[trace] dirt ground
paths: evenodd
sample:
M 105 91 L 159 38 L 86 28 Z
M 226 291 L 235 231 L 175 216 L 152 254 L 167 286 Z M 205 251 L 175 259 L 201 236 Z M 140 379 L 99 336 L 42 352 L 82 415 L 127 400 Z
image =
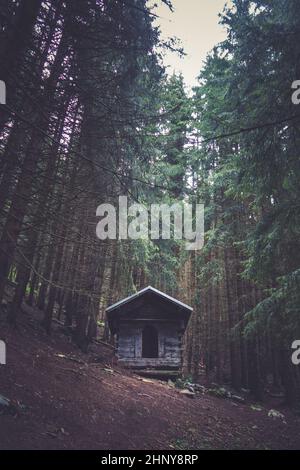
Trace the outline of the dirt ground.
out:
M 102 345 L 94 345 L 88 355 L 80 353 L 58 326 L 51 337 L 47 336 L 40 327 L 38 319 L 28 313 L 22 313 L 18 330 L 11 330 L 4 321 L 0 321 L 0 338 L 7 343 L 7 364 L 0 366 L 0 394 L 11 400 L 13 406 L 8 411 L 0 406 L 0 449 L 147 449 L 190 449 L 300 449 L 300 418 L 281 406 L 276 408 L 284 415 L 284 419 L 268 417 L 270 408 L 262 405 L 257 410 L 252 401 L 242 404 L 204 394 L 198 394 L 193 398 L 182 395 L 179 390 L 160 381 L 144 379 L 117 367 L 109 347 Z

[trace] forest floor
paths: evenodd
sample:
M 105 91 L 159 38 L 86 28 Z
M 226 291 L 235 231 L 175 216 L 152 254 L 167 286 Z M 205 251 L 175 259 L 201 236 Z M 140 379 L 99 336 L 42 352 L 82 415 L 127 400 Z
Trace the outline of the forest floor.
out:
M 142 378 L 116 366 L 111 349 L 104 345 L 94 344 L 88 354 L 80 353 L 57 324 L 51 338 L 44 333 L 35 314 L 29 310 L 21 315 L 18 330 L 11 330 L 2 319 L 0 326 L 0 338 L 7 343 L 7 364 L 0 366 L 0 398 L 4 396 L 10 400 L 10 407 L 0 407 L 0 449 L 155 449 L 300 449 L 300 418 L 282 406 L 275 408 L 284 415 L 284 419 L 267 416 L 271 407 L 261 404 L 257 406 L 250 400 L 244 404 L 206 394 L 198 394 L 193 398 L 184 395 L 177 389 L 159 380 Z

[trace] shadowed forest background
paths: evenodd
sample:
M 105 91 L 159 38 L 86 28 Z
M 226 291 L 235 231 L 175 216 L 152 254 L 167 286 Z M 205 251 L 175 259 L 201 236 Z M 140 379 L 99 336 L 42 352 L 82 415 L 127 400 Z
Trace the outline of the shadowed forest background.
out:
M 291 343 L 300 337 L 299 307 L 300 303 L 300 158 L 300 108 L 291 102 L 291 83 L 300 77 L 300 25 L 299 2 L 295 0 L 234 0 L 232 8 L 225 9 L 221 19 L 227 30 L 227 39 L 211 51 L 194 89 L 187 92 L 182 75 L 166 75 L 162 57 L 166 50 L 182 53 L 175 39 L 161 41 L 154 8 L 144 0 L 86 0 L 82 1 L 0 0 L 0 77 L 7 85 L 7 103 L 0 106 L 0 285 L 1 317 L 17 328 L 24 303 L 39 309 L 46 332 L 50 335 L 54 320 L 62 321 L 83 353 L 97 334 L 108 342 L 109 336 L 104 314 L 107 306 L 149 284 L 193 306 L 194 310 L 185 339 L 184 372 L 196 381 L 203 372 L 211 382 L 229 383 L 236 389 L 249 389 L 257 399 L 263 399 L 266 393 L 284 393 L 287 403 L 297 407 L 300 396 L 299 369 L 291 363 Z M 95 233 L 97 222 L 96 209 L 99 204 L 108 202 L 117 206 L 119 195 L 127 195 L 132 202 L 169 204 L 179 201 L 205 203 L 205 245 L 201 251 L 190 253 L 179 240 L 98 240 Z M 171 1 L 165 0 L 166 7 L 172 8 Z

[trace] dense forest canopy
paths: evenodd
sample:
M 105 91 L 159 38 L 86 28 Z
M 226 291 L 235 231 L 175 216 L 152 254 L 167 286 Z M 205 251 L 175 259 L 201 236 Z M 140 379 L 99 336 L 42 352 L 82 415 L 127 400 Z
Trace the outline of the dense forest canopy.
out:
M 299 310 L 300 300 L 300 208 L 299 109 L 291 100 L 293 80 L 300 79 L 300 20 L 298 0 L 233 0 L 231 8 L 225 8 L 220 20 L 227 29 L 227 39 L 212 50 L 192 92 L 187 92 L 182 74 L 167 76 L 163 62 L 164 50 L 182 53 L 174 39 L 162 42 L 154 10 L 145 0 L 56 0 L 1 0 L 0 78 L 6 84 L 7 102 L 0 106 L 0 229 L 0 295 L 3 313 L 12 325 L 17 325 L 23 301 L 41 309 L 45 329 L 50 335 L 53 318 L 59 318 L 72 332 L 73 339 L 84 351 L 99 329 L 107 340 L 109 334 L 104 315 L 106 306 L 149 284 L 190 303 L 194 310 L 185 339 L 185 371 L 196 379 L 203 369 L 210 378 L 220 383 L 229 382 L 238 389 L 247 387 L 261 399 L 267 389 L 284 390 L 290 403 L 299 402 L 299 372 L 291 361 L 291 344 L 300 334 Z M 201 251 L 186 251 L 181 240 L 98 240 L 95 234 L 97 205 L 107 202 L 117 204 L 119 195 L 127 195 L 132 202 L 170 204 L 182 200 L 205 204 L 205 245 Z

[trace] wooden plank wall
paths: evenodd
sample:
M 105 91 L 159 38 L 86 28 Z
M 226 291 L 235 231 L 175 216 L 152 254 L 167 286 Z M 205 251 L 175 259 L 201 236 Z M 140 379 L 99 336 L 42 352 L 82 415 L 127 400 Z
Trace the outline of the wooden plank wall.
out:
M 154 321 L 150 323 L 158 330 L 158 358 L 151 358 L 150 362 L 153 366 L 156 362 L 160 366 L 164 364 L 169 365 L 180 366 L 182 354 L 182 344 L 181 340 L 182 336 L 182 331 L 178 322 L 156 322 Z M 134 360 L 138 364 L 145 364 L 149 362 L 149 358 L 142 358 L 142 333 L 143 329 L 148 323 L 140 320 L 132 321 L 125 321 L 120 322 L 117 345 L 117 355 L 120 360 Z

